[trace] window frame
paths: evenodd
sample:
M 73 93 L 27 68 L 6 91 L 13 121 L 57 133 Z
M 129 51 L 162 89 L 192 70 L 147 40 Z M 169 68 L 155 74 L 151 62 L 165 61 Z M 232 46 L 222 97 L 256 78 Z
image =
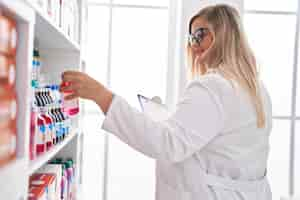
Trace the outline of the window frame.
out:
M 111 86 L 111 71 L 112 63 L 111 65 L 112 53 L 112 37 L 113 15 L 113 9 L 118 8 L 130 8 L 143 9 L 147 9 L 166 10 L 168 13 L 170 9 L 174 3 L 172 3 L 172 0 L 169 0 L 169 6 L 159 6 L 145 5 L 123 4 L 114 3 L 113 0 L 108 0 L 110 1 L 106 3 L 88 2 L 87 6 L 90 7 L 94 6 L 97 7 L 105 7 L 109 9 L 108 36 L 108 47 L 107 64 L 106 69 L 107 67 L 107 71 L 106 75 L 107 79 L 105 84 L 110 88 Z M 105 200 L 107 199 L 108 174 L 109 145 L 109 135 L 105 133 L 104 142 L 105 147 L 104 152 L 104 158 L 103 160 L 104 164 L 103 175 L 104 173 L 103 182 L 103 190 L 102 199 Z M 167 91 L 171 84 L 170 83 L 170 76 L 169 78 L 170 66 L 169 61 L 171 56 L 168 52 L 168 61 L 166 72 L 167 70 L 166 77 L 166 100 L 170 95 Z M 84 110 L 85 115 L 95 115 L 99 112 Z M 169 53 L 170 45 L 170 41 L 172 41 L 169 37 L 168 40 L 168 51 Z M 170 18 L 170 14 L 169 13 L 169 18 Z M 170 37 L 170 34 L 167 35 Z M 170 30 L 170 26 L 169 24 L 169 28 Z
M 288 15 L 292 15 L 296 17 L 296 31 L 294 41 L 294 50 L 293 67 L 292 84 L 292 88 L 289 88 L 292 90 L 291 97 L 291 111 L 290 115 L 273 115 L 273 119 L 280 120 L 288 120 L 290 123 L 290 146 L 289 153 L 290 151 L 289 160 L 289 178 L 288 176 L 289 183 L 288 187 L 289 193 L 288 195 L 292 197 L 295 193 L 295 142 L 296 122 L 300 120 L 300 116 L 297 116 L 297 93 L 298 87 L 298 83 L 299 51 L 299 44 L 300 12 L 300 0 L 298 0 L 298 4 L 296 12 L 290 11 L 273 11 L 245 9 L 244 15 L 250 14 L 281 15 L 287 16 Z

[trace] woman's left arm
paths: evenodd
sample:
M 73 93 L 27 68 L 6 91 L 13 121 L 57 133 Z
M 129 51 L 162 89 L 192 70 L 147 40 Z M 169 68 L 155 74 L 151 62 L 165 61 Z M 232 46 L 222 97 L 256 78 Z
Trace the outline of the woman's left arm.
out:
M 107 131 L 112 133 L 124 142 L 139 151 L 155 159 L 166 160 L 173 162 L 178 162 L 183 160 L 202 148 L 216 136 L 219 134 L 223 126 L 224 120 L 223 108 L 217 96 L 199 82 L 195 82 L 189 85 L 186 90 L 182 99 L 178 104 L 175 112 L 168 120 L 160 122 L 155 122 L 144 114 L 131 107 L 122 97 L 116 95 L 112 98 L 113 94 L 99 83 L 89 80 L 83 80 L 91 78 L 84 76 L 81 80 L 85 82 L 78 90 L 79 84 L 73 84 L 72 90 L 76 91 L 74 96 L 92 99 L 96 102 L 106 115 L 102 128 Z M 76 78 L 69 78 L 68 73 L 64 73 L 63 80 L 68 81 L 74 80 Z M 97 86 L 83 86 L 87 84 L 100 84 Z M 83 94 L 79 92 L 84 88 L 86 88 Z M 86 91 L 90 91 L 93 94 L 87 94 Z M 88 87 L 96 89 L 88 89 Z

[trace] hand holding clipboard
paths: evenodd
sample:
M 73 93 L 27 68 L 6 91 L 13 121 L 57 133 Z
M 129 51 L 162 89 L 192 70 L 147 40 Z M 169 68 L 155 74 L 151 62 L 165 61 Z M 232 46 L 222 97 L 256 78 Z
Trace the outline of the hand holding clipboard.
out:
M 137 96 L 142 110 L 145 114 L 155 121 L 162 121 L 168 119 L 168 118 L 170 115 L 170 113 L 166 105 L 165 105 L 161 103 L 161 99 L 158 97 L 154 97 L 151 99 L 142 95 L 138 94 Z

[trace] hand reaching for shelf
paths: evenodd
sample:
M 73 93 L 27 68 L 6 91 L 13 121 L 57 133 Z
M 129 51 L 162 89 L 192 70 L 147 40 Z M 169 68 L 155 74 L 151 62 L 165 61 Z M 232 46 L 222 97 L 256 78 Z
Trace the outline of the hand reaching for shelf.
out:
M 77 98 L 81 98 L 91 100 L 98 104 L 98 106 L 99 106 L 105 115 L 108 110 L 110 105 L 111 104 L 113 95 L 111 91 L 107 89 L 104 85 L 84 73 L 76 71 L 65 71 L 62 75 L 62 82 L 61 86 L 60 91 L 64 93 L 71 93 L 64 98 L 67 100 L 71 100 Z

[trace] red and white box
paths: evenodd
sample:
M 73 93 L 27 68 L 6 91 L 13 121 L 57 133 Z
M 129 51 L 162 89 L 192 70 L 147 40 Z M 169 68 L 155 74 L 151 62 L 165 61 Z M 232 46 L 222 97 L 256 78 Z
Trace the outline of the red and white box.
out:
M 55 182 L 55 198 L 52 200 L 61 200 L 61 190 L 62 172 L 62 165 L 60 164 L 48 164 L 38 170 L 38 173 L 55 174 L 56 177 Z
M 47 198 L 46 191 L 45 187 L 41 186 L 30 186 L 28 193 L 28 200 L 48 200 Z
M 40 174 L 35 174 L 30 177 L 30 187 L 34 186 L 37 187 L 44 187 L 46 191 L 46 198 L 50 200 L 54 200 L 56 195 L 55 190 L 55 180 L 56 178 L 54 174 L 50 174 L 42 173 Z

